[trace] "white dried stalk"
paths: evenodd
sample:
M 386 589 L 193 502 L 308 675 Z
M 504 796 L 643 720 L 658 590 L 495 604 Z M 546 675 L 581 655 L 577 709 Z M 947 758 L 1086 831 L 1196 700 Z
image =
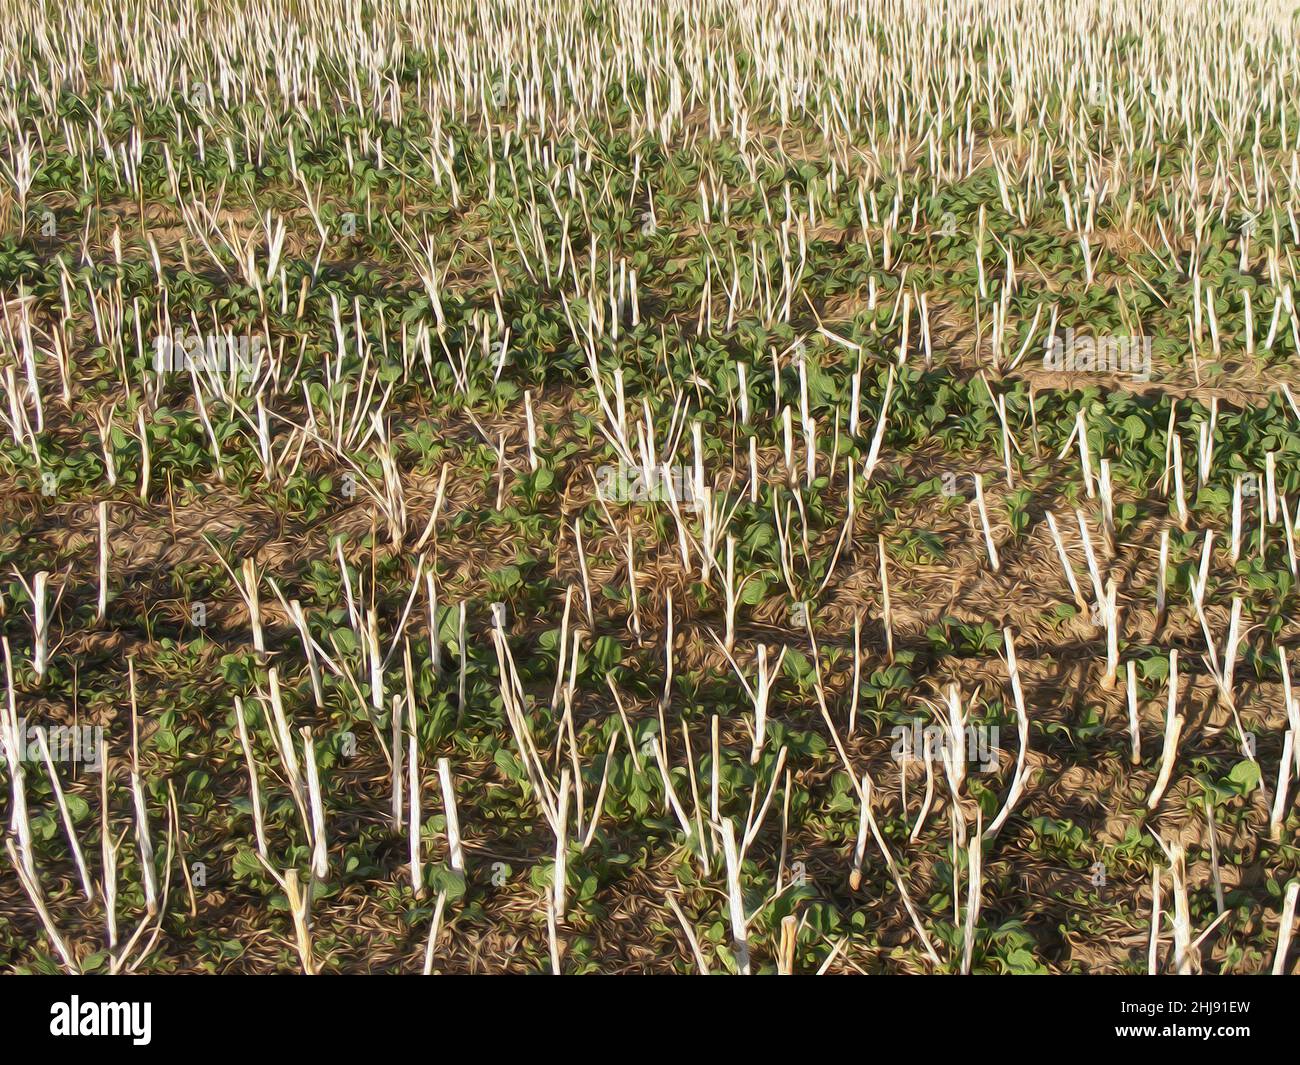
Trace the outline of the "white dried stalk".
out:
M 660 775 L 665 794 L 665 801 L 678 821 L 685 836 L 689 838 L 694 834 L 690 819 L 680 801 L 672 782 L 665 752 L 667 738 L 662 736 L 653 742 L 652 749 Z M 703 851 L 701 857 L 703 861 Z
M 756 689 L 751 693 L 755 709 L 753 739 L 750 760 L 751 765 L 757 765 L 763 752 L 766 736 L 767 710 L 771 692 L 771 686 L 783 660 L 785 652 L 784 648 L 778 657 L 774 668 L 769 671 L 768 664 L 768 653 L 765 645 L 760 644 L 757 653 L 757 669 Z
M 734 647 L 735 623 L 739 589 L 735 585 L 735 537 L 729 533 L 726 540 L 726 555 L 724 579 L 724 644 L 727 651 L 731 652 Z
M 734 827 L 730 818 L 724 818 L 721 823 L 726 870 L 729 909 L 733 944 L 738 968 L 743 975 L 750 975 L 750 952 L 747 923 L 740 881 L 740 858 L 737 846 Z
M 1169 548 L 1169 529 L 1161 530 L 1157 576 L 1156 609 L 1156 628 L 1162 625 L 1167 607 L 1167 572 Z
M 446 900 L 446 892 L 439 892 L 436 902 L 429 935 L 427 940 L 423 968 L 423 975 L 431 975 L 433 970 L 433 961 L 435 944 L 440 933 Z
M 551 713 L 555 713 L 564 685 L 566 667 L 569 657 L 569 639 L 573 586 L 568 584 L 565 591 L 564 607 L 562 614 L 555 680 L 551 697 Z M 578 649 L 576 639 L 572 655 L 576 663 L 578 655 Z
M 1104 538 L 1108 551 L 1114 552 L 1116 544 L 1116 535 L 1111 474 L 1109 460 L 1102 458 L 1099 464 L 1099 487 L 1102 506 L 1103 521 L 1102 525 Z
M 33 844 L 27 806 L 22 755 L 23 750 L 16 707 L 16 696 L 12 668 L 10 645 L 7 636 L 0 639 L 3 648 L 6 674 L 7 697 L 1 722 L 3 743 L 10 780 L 10 832 L 17 837 L 22 867 L 33 884 L 38 884 L 35 871 Z
M 880 849 L 914 928 L 931 962 L 937 967 L 941 962 L 915 908 L 894 858 L 880 831 L 871 808 L 871 797 L 873 789 L 869 776 L 865 774 L 861 798 L 867 812 L 868 824 L 873 838 Z
M 954 809 L 954 824 L 957 828 L 961 844 L 965 843 L 964 819 L 960 815 L 961 796 L 967 773 L 967 753 L 966 734 L 967 716 L 957 685 L 953 683 L 946 688 L 945 724 L 948 734 L 948 740 L 941 748 L 942 761 L 952 797 Z
M 57 803 L 65 831 L 82 883 L 87 902 L 93 902 L 95 895 L 93 881 L 90 875 L 65 798 L 48 744 L 44 727 L 37 730 L 37 739 Z
M 366 614 L 365 643 L 369 668 L 371 701 L 376 718 L 382 712 L 384 703 L 385 681 L 385 664 L 380 652 L 377 615 L 373 608 L 368 608 Z
M 107 512 L 107 502 L 100 501 L 97 508 L 99 539 L 98 568 L 98 595 L 95 621 L 97 625 L 105 619 L 108 595 L 108 566 L 109 558 Z
M 1090 451 L 1087 439 L 1086 426 L 1083 410 L 1081 409 L 1076 412 L 1075 436 L 1078 446 L 1084 484 L 1088 498 L 1095 498 L 1096 494 Z
M 137 699 L 133 657 L 128 660 L 132 723 L 132 755 L 130 782 L 135 814 L 135 833 L 145 892 L 147 912 L 151 916 L 157 913 L 158 901 L 158 887 L 156 863 L 148 824 L 147 809 L 139 767 L 139 733 Z
M 101 860 L 102 864 L 101 889 L 104 903 L 107 943 L 110 952 L 116 949 L 118 938 L 116 911 L 116 890 L 117 846 L 110 828 L 108 794 L 109 754 L 106 749 L 101 758 L 100 797 Z
M 1236 658 L 1240 639 L 1241 601 L 1239 597 L 1233 596 L 1229 628 L 1224 654 L 1220 693 L 1229 706 L 1235 705 L 1232 693 Z
M 1300 701 L 1293 696 L 1288 662 L 1284 648 L 1279 647 L 1277 650 L 1283 685 L 1284 709 L 1290 727 L 1289 731 L 1294 735 L 1296 742 L 1296 748 L 1294 757 L 1295 771 L 1300 774 Z
M 777 956 L 778 975 L 793 975 L 794 967 L 794 955 L 797 942 L 798 918 L 793 914 L 789 914 L 782 918 L 780 929 L 780 941 Z
M 962 975 L 970 975 L 975 941 L 975 931 L 978 923 L 981 901 L 983 878 L 982 855 L 982 815 L 977 804 L 976 809 L 976 831 L 969 841 L 968 852 L 968 864 L 966 914 L 963 930 L 963 948 L 961 969 Z
M 311 635 L 306 615 L 299 600 L 295 599 L 287 603 L 289 616 L 298 631 L 308 665 L 314 703 L 318 709 L 324 709 L 324 701 L 319 661 L 317 655 L 317 644 Z
M 314 878 L 319 881 L 325 881 L 329 873 L 326 828 L 321 787 L 312 731 L 310 727 L 304 726 L 300 730 L 304 746 L 304 761 L 306 765 L 308 790 L 311 813 L 311 833 L 313 850 L 311 871 Z
M 1129 729 L 1131 745 L 1130 764 L 1136 766 L 1141 764 L 1141 740 L 1138 711 L 1138 703 L 1136 679 L 1136 663 L 1131 659 L 1127 664 L 1127 700 L 1129 719 Z
M 523 691 L 504 632 L 504 628 L 498 617 L 492 630 L 499 668 L 499 689 L 508 721 L 526 771 L 529 785 L 536 795 L 542 811 L 553 831 L 558 831 L 555 790 L 548 779 L 537 751 L 524 707 Z
M 564 768 L 561 773 L 557 811 L 556 839 L 552 889 L 552 908 L 556 922 L 564 919 L 566 907 L 567 879 L 568 816 L 571 785 L 569 768 Z
M 862 660 L 861 647 L 861 623 L 862 619 L 860 611 L 854 611 L 853 623 L 854 651 L 851 698 L 848 726 L 848 735 L 852 736 L 855 729 L 860 693 L 861 665 Z
M 994 838 L 1014 809 L 1020 797 L 1027 779 L 1027 759 L 1029 740 L 1029 720 L 1023 694 L 1012 632 L 1009 626 L 1003 629 L 1004 641 L 1007 652 L 1007 669 L 1017 716 L 1019 746 L 1014 774 L 1006 799 L 996 818 L 983 833 L 986 838 Z
M 263 864 L 278 882 L 285 893 L 292 919 L 295 935 L 295 942 L 304 974 L 315 975 L 316 971 L 310 927 L 310 912 L 312 889 L 310 882 L 305 886 L 300 884 L 299 875 L 297 869 L 288 869 L 281 875 L 263 858 Z
M 525 410 L 528 450 L 530 471 L 536 473 L 539 467 L 539 463 L 537 455 L 537 433 L 533 409 L 531 391 L 525 389 Z
M 721 756 L 719 724 L 719 717 L 716 713 L 711 716 L 711 763 L 710 786 L 710 820 L 713 824 L 720 820 L 719 806 L 720 790 Z M 630 733 L 628 741 L 631 745 Z
M 392 750 L 391 769 L 391 821 L 394 831 L 400 831 L 403 825 L 403 799 L 405 788 L 403 777 L 404 771 L 403 752 L 406 745 L 403 741 L 404 726 L 403 719 L 404 697 L 394 694 L 392 702 L 391 725 L 391 746 Z
M 1181 733 L 1183 721 L 1177 710 L 1178 690 L 1178 652 L 1175 648 L 1170 650 L 1169 659 L 1168 696 L 1163 749 L 1159 774 L 1146 804 L 1149 811 L 1155 811 L 1169 783 L 1177 753 L 1177 746 Z
M 1284 492 L 1281 496 L 1281 504 L 1280 508 L 1288 557 L 1288 565 L 1293 577 L 1299 575 L 1295 542 L 1295 527 L 1289 510 L 1286 496 Z
M 459 821 L 454 789 L 454 783 L 451 773 L 449 759 L 443 757 L 438 759 L 438 772 L 443 801 L 448 845 L 449 861 L 452 869 L 463 876 L 466 868 L 462 845 Z
M 467 668 L 466 617 L 466 603 L 462 600 L 458 605 L 457 636 L 458 658 L 459 667 L 458 672 L 458 712 L 463 714 L 466 704 Z
M 558 940 L 556 915 L 552 901 L 548 896 L 546 903 L 549 953 L 551 963 L 552 975 L 561 975 L 561 967 Z
M 1159 936 L 1160 923 L 1162 915 L 1161 906 L 1161 877 L 1158 863 L 1152 870 L 1152 884 L 1151 888 L 1152 908 L 1149 930 L 1148 957 L 1148 975 L 1157 975 L 1158 971 Z
M 248 736 L 244 714 L 242 701 L 237 695 L 235 702 L 239 738 L 246 764 L 250 788 L 250 800 L 253 812 L 258 853 L 265 860 L 268 856 L 259 785 L 256 766 Z
M 710 970 L 701 950 L 699 942 L 697 937 L 676 899 L 670 891 L 666 896 L 669 905 L 680 924 L 686 936 L 696 963 L 701 975 L 710 975 Z
M 858 829 L 854 852 L 853 865 L 849 880 L 850 889 L 855 892 L 860 889 L 862 880 L 862 867 L 864 859 L 868 830 L 868 811 L 865 799 L 867 793 L 867 783 L 864 779 L 860 792 L 860 813 Z
M 423 896 L 423 871 L 421 851 L 421 785 L 418 749 L 418 730 L 415 708 L 413 704 L 408 733 L 409 790 L 408 813 L 409 870 L 413 894 L 417 899 Z
M 1193 945 L 1189 901 L 1187 891 L 1184 847 L 1180 842 L 1174 842 L 1166 846 L 1170 861 L 1169 869 L 1172 887 L 1173 907 L 1172 921 L 1174 940 L 1174 968 L 1177 975 L 1188 975 L 1199 969 L 1200 959 L 1199 950 Z
M 879 533 L 878 542 L 879 568 L 882 593 L 882 613 L 886 642 L 886 652 L 889 662 L 894 662 L 894 651 L 892 614 L 886 553 L 884 535 Z M 855 614 L 855 625 L 860 626 L 860 621 Z M 855 679 L 855 709 L 857 688 Z M 855 670 L 857 666 L 857 660 L 855 655 Z M 850 734 L 853 732 L 850 725 Z M 855 628 L 855 634 L 859 631 Z
M 1178 524 L 1181 529 L 1186 530 L 1189 522 L 1189 517 L 1185 494 L 1183 464 L 1181 446 L 1181 440 L 1178 433 L 1173 433 L 1173 461 L 1175 492 L 1175 501 Z
M 140 501 L 147 505 L 150 483 L 151 465 L 147 431 L 145 426 L 144 413 L 144 406 L 139 406 L 136 411 L 137 419 L 138 436 L 141 448 Z
M 33 609 L 32 629 L 33 633 L 33 650 L 32 667 L 38 679 L 44 678 L 48 658 L 49 618 L 48 587 L 49 574 L 45 571 L 36 572 L 30 587 L 23 583 L 32 599 Z
M 1107 665 L 1103 680 L 1104 687 L 1112 687 L 1116 678 L 1119 662 L 1117 592 L 1114 580 L 1108 579 L 1105 594 L 1102 604 L 1103 614 L 1107 635 Z
M 111 435 L 113 419 L 116 406 L 115 403 L 106 413 L 97 408 L 92 408 L 91 414 L 96 423 L 103 457 L 106 477 L 110 488 L 115 487 L 117 482 L 116 460 Z
M 1296 733 L 1294 729 L 1287 729 L 1284 735 L 1283 747 L 1275 792 L 1274 803 L 1271 810 L 1269 826 L 1270 838 L 1276 841 L 1281 839 L 1282 829 L 1286 814 L 1292 764 L 1294 758 Z
M 1298 895 L 1300 895 L 1300 880 L 1292 880 L 1287 889 L 1280 918 L 1277 944 L 1272 969 L 1272 975 L 1284 975 L 1286 959 L 1294 929 Z
M 255 650 L 259 653 L 265 653 L 265 644 L 261 621 L 260 600 L 258 586 L 258 576 L 255 563 L 252 558 L 246 558 L 242 563 L 243 593 L 249 614 Z
M 1269 523 L 1276 523 L 1278 516 L 1278 504 L 1276 484 L 1276 453 L 1271 451 L 1266 454 L 1266 463 L 1265 472 L 1267 519 Z
M 45 904 L 36 879 L 27 869 L 23 860 L 16 850 L 12 839 L 5 839 L 5 845 L 7 854 L 23 888 L 39 917 L 48 937 L 69 973 L 73 975 L 79 975 L 81 970 L 71 950 L 60 934 Z
M 634 634 L 639 645 L 641 641 L 641 628 L 639 616 L 639 599 L 637 581 L 634 549 L 631 528 L 629 527 L 626 534 L 626 544 L 627 566 L 632 621 Z
M 976 473 L 974 477 L 977 506 L 982 528 L 990 567 L 994 572 L 998 572 L 1000 567 L 999 557 L 994 542 L 992 534 L 982 486 L 982 474 Z
M 300 815 L 305 831 L 310 839 L 311 832 L 306 803 L 306 793 L 299 761 L 284 706 L 276 666 L 267 670 L 269 686 L 269 706 L 272 725 L 270 732 L 290 785 L 290 791 Z M 265 709 L 268 700 L 264 699 L 263 704 Z
M 887 422 L 887 418 L 895 380 L 895 368 L 891 366 L 888 375 L 885 393 L 869 452 L 863 468 L 863 486 L 869 484 L 879 459 L 880 451 Z
M 909 844 L 916 841 L 924 825 L 933 801 L 935 786 L 935 779 L 931 737 L 928 732 L 923 735 L 923 754 L 926 777 L 926 784 L 923 801 L 908 840 Z
M 782 425 L 783 457 L 787 481 L 793 482 L 795 475 L 793 440 L 793 425 L 791 408 L 787 406 L 782 409 Z
M 1105 586 L 1093 546 L 1086 518 L 1081 509 L 1076 508 L 1075 513 L 1078 528 L 1087 563 L 1094 596 L 1094 602 L 1099 612 L 1104 613 L 1104 604 L 1106 600 Z
M 1047 522 L 1062 568 L 1068 582 L 1074 600 L 1081 611 L 1087 611 L 1087 605 L 1078 584 L 1068 555 L 1063 542 L 1054 514 L 1049 509 L 1046 513 Z
M 594 803 L 592 817 L 582 842 L 582 851 L 590 847 L 602 814 L 612 760 L 617 749 L 620 734 L 616 731 L 612 734 L 605 759 L 600 783 Z M 695 779 L 692 773 L 692 784 Z
M 1238 474 L 1234 479 L 1232 506 L 1232 524 L 1230 554 L 1231 561 L 1234 566 L 1240 558 L 1242 503 L 1242 477 Z

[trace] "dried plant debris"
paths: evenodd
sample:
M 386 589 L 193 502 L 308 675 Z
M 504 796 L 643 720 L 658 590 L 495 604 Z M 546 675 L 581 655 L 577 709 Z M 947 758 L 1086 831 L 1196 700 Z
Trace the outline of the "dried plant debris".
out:
M 1295 692 L 1299 467 L 1300 60 L 1293 3 L 736 0 L 443 0 L 6 3 L 0 25 L 0 624 L 4 666 L 0 965 L 17 972 L 1281 973 L 1295 971 L 1300 696 Z

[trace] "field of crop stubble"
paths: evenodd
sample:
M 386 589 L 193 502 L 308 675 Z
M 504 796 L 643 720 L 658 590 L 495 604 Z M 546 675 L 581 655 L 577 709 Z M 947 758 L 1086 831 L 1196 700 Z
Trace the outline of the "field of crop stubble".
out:
M 1294 692 L 1299 504 L 1300 22 L 1290 1 L 488 0 L 4 2 L 0 28 L 0 609 L 5 685 L 0 964 L 16 972 L 1285 972 L 1300 880 L 1300 694 Z

